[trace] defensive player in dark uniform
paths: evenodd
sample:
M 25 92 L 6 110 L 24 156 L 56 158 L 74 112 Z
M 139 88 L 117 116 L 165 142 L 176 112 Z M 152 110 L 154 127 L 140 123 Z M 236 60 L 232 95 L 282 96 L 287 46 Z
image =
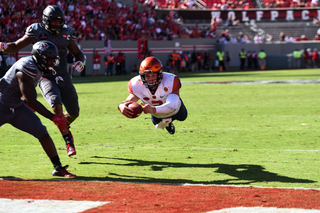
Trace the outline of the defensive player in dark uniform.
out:
M 64 24 L 65 22 L 64 12 L 56 5 L 49 5 L 43 10 L 42 23 L 36 23 L 32 24 L 27 28 L 24 36 L 16 41 L 15 42 L 7 43 L 0 42 L 0 50 L 10 53 L 15 52 L 29 45 L 41 40 L 47 40 L 52 42 L 58 47 L 60 59 L 60 64 L 58 67 L 54 67 L 55 72 L 45 73 L 38 85 L 43 96 L 51 106 L 54 114 L 59 115 L 63 114 L 63 104 L 66 110 L 65 117 L 71 124 L 79 115 L 79 108 L 78 97 L 70 75 L 67 70 L 67 62 L 66 57 L 68 49 L 74 56 L 75 60 L 74 68 L 80 73 L 83 69 L 84 55 L 75 42 L 76 33 L 74 29 Z M 76 154 L 73 137 L 69 129 L 61 131 L 61 133 L 66 143 L 68 157 Z
M 5 76 L 0 79 L 0 127 L 7 122 L 16 128 L 28 133 L 32 135 L 38 139 L 47 155 L 50 159 L 54 167 L 53 176 L 76 177 L 67 171 L 67 166 L 62 166 L 55 146 L 45 127 L 39 118 L 31 109 L 37 112 L 41 115 L 53 121 L 58 127 L 60 131 L 64 131 L 68 129 L 69 121 L 65 120 L 64 115 L 56 115 L 47 110 L 37 99 L 36 87 L 43 74 L 50 74 L 53 70 L 53 66 L 59 63 L 58 49 L 52 42 L 46 41 L 39 41 L 33 45 L 31 56 L 25 57 L 19 60 L 6 72 Z

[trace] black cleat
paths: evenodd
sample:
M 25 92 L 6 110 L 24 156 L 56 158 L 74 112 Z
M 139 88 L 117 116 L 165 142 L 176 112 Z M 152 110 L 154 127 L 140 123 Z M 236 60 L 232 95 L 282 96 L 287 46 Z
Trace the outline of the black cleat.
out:
M 166 129 L 170 134 L 174 134 L 175 132 L 175 127 L 171 121 L 168 125 L 167 127 L 166 125 Z

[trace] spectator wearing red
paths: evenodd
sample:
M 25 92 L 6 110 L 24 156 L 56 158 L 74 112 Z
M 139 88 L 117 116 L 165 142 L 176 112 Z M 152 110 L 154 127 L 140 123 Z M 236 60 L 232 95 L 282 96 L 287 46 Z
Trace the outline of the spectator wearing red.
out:
M 116 71 L 116 75 L 122 75 L 123 73 L 124 57 L 124 56 L 120 51 L 117 56 L 115 58 L 115 63 L 116 63 L 115 67 Z
M 320 40 L 320 35 L 316 34 L 313 39 L 313 40 L 318 41 L 316 40 Z
M 308 37 L 304 36 L 306 35 L 301 35 L 301 41 L 308 41 L 309 40 Z
M 93 68 L 93 77 L 99 74 L 99 72 L 101 67 L 100 63 L 101 65 L 101 57 L 99 53 L 94 49 L 93 54 L 93 63 L 94 61 Z
M 132 6 L 133 11 L 136 12 L 138 9 L 138 4 L 136 3 L 135 2 Z
M 312 64 L 313 68 L 317 68 L 318 66 L 319 54 L 316 48 L 314 48 L 312 54 L 311 61 L 312 59 Z
M 199 52 L 197 52 L 197 57 L 196 55 L 197 59 L 197 71 L 201 71 L 202 69 L 202 60 L 203 62 L 202 54 Z
M 296 42 L 301 41 L 301 40 L 300 36 L 296 36 L 295 39 Z
M 306 68 L 310 68 L 311 66 L 311 49 L 309 48 L 307 49 L 305 49 L 303 54 L 304 64 Z

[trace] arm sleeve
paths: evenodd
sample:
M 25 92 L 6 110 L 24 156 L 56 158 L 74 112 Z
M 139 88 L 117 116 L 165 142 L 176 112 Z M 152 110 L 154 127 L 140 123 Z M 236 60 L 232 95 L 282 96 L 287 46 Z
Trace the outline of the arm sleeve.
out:
M 156 113 L 168 114 L 179 110 L 181 105 L 181 101 L 178 95 L 174 94 L 169 94 L 166 100 L 166 103 L 160 106 L 156 106 Z

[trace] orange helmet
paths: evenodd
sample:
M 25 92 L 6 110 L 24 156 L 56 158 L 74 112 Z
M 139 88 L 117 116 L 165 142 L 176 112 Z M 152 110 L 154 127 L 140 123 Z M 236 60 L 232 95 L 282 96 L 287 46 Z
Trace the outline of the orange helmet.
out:
M 162 78 L 163 66 L 160 60 L 155 57 L 151 56 L 152 57 L 147 57 L 142 61 L 140 65 L 139 74 L 143 83 L 147 88 L 152 89 L 159 85 L 161 82 Z M 150 74 L 152 73 L 156 73 L 157 75 L 157 79 L 155 83 L 153 84 L 148 84 L 146 80 L 145 79 L 145 74 Z

